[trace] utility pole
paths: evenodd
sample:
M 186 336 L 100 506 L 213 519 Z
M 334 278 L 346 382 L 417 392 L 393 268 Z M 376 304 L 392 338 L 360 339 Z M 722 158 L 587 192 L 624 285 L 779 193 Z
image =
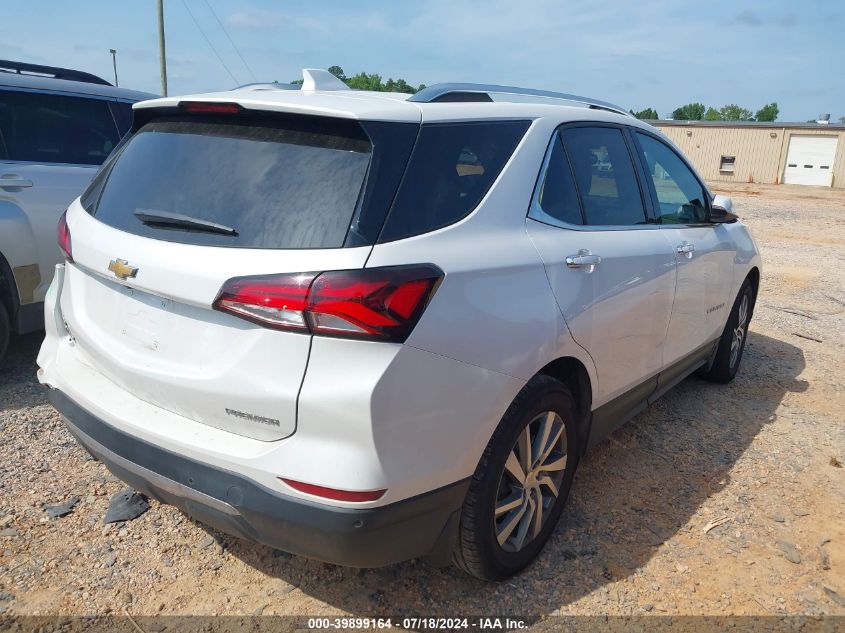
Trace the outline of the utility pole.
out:
M 114 73 L 115 87 L 119 86 L 118 81 L 117 69 L 116 64 L 116 53 L 117 53 L 116 49 L 110 49 L 110 52 L 113 58 L 113 65 Z
M 159 46 L 160 68 L 160 76 L 162 96 L 168 96 L 167 85 L 167 76 L 165 52 L 164 12 L 163 9 L 163 0 L 157 0 L 158 26 Z

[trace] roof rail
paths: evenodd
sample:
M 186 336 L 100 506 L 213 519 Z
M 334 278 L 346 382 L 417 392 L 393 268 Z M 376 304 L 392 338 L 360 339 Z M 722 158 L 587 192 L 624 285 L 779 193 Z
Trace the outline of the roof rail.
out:
M 7 72 L 17 74 L 21 74 L 54 77 L 52 78 L 88 83 L 111 86 L 111 83 L 95 75 L 86 72 L 56 67 L 5 60 L 0 60 L 0 72 Z
M 583 104 L 590 108 L 606 110 L 623 115 L 632 116 L 628 111 L 621 107 L 604 101 L 570 94 L 511 86 L 465 83 L 440 83 L 425 88 L 410 97 L 408 101 L 425 103 L 456 101 L 492 101 L 490 94 L 506 94 L 533 97 L 540 99 L 557 99 L 570 101 Z

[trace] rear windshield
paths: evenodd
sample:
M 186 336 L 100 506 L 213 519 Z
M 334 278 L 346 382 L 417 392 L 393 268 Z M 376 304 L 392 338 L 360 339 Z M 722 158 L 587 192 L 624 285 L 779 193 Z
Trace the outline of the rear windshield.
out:
M 306 117 L 225 120 L 190 117 L 155 119 L 143 125 L 119 151 L 119 155 L 104 168 L 83 197 L 83 206 L 102 222 L 136 235 L 191 244 L 253 248 L 332 248 L 342 246 L 361 195 L 371 158 L 372 144 L 358 122 Z

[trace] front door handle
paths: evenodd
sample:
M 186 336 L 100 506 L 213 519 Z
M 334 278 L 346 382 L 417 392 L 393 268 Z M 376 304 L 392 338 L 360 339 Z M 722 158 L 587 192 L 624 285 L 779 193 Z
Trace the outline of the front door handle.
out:
M 685 255 L 688 259 L 692 258 L 693 253 L 695 250 L 694 244 L 684 241 L 681 245 L 676 246 L 676 251 L 678 254 Z
M 22 178 L 16 174 L 4 174 L 0 176 L 0 188 L 6 189 L 7 188 L 28 188 L 33 186 L 33 182 L 30 180 Z
M 588 273 L 592 273 L 596 266 L 601 263 L 602 259 L 599 255 L 591 254 L 587 249 L 580 249 L 577 255 L 570 255 L 565 258 L 565 262 L 568 268 L 582 268 Z

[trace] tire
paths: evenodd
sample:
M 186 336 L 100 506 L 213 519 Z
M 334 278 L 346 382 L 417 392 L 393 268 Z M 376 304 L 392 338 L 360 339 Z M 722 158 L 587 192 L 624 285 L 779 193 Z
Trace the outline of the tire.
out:
M 754 293 L 750 282 L 746 279 L 739 292 L 733 306 L 724 330 L 720 338 L 715 358 L 712 366 L 709 371 L 702 373 L 700 377 L 712 382 L 724 384 L 730 383 L 735 377 L 738 371 L 747 339 L 748 328 L 753 313 L 754 303 Z
M 509 407 L 487 446 L 472 478 L 469 490 L 461 511 L 458 540 L 453 558 L 455 564 L 469 574 L 483 580 L 503 580 L 519 572 L 535 559 L 552 533 L 565 505 L 578 462 L 576 402 L 569 389 L 562 383 L 548 376 L 537 376 L 526 384 Z M 533 463 L 529 476 L 520 483 L 513 472 L 525 473 L 523 454 L 530 455 Z M 536 509 L 539 500 L 542 507 L 538 526 Z M 537 440 L 549 428 L 546 443 Z M 528 450 L 522 451 L 526 438 L 530 440 Z M 509 509 L 494 515 L 497 506 Z
M 0 300 L 0 362 L 2 362 L 8 349 L 9 342 L 11 335 L 11 326 L 8 314 L 5 306 Z

